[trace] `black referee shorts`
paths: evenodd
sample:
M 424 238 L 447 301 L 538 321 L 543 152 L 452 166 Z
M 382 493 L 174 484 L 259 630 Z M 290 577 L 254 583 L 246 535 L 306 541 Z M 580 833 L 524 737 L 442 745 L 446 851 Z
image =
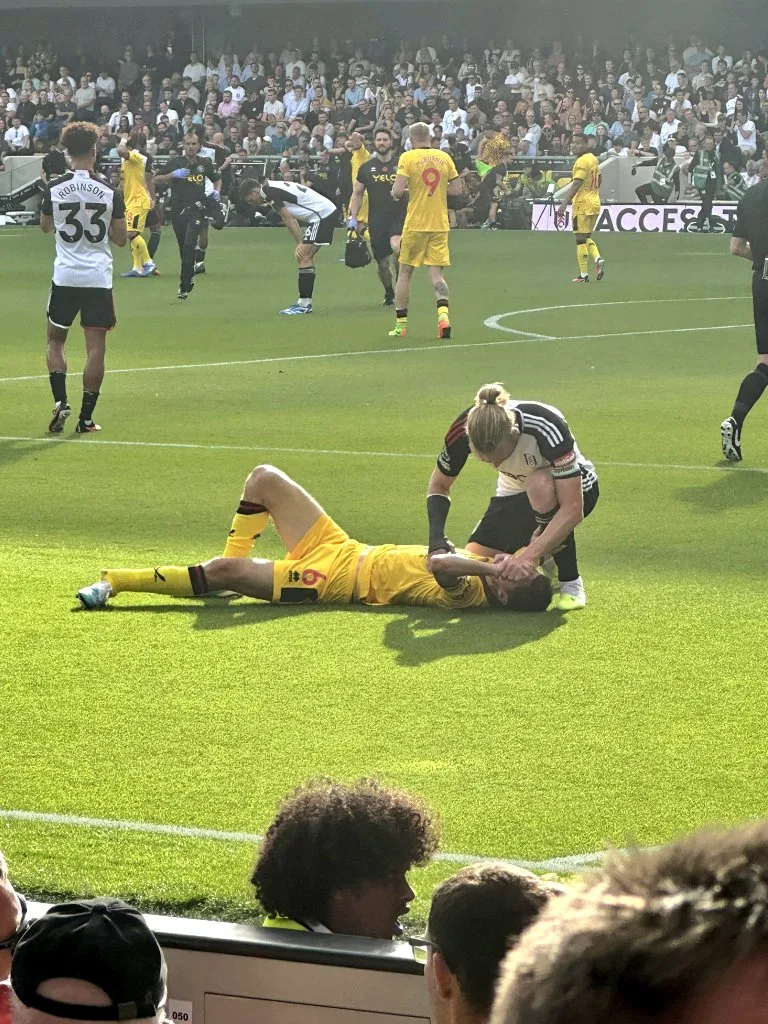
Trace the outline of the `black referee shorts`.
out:
M 763 280 L 762 270 L 754 271 L 752 289 L 754 318 L 756 337 L 757 353 L 763 355 L 768 354 L 768 281 Z

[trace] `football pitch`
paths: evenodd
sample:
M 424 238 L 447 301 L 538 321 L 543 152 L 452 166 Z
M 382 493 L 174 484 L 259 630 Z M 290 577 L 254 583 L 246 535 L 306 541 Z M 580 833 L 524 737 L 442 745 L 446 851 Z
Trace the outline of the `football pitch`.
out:
M 105 427 L 99 437 L 46 436 L 51 401 L 44 360 L 44 312 L 52 244 L 34 228 L 0 233 L 4 297 L 0 337 L 0 721 L 0 841 L 18 888 L 34 896 L 113 893 L 167 913 L 245 919 L 256 915 L 247 879 L 256 850 L 248 836 L 264 832 L 279 796 L 310 775 L 375 776 L 423 795 L 443 819 L 443 850 L 457 857 L 416 873 L 412 926 L 422 919 L 433 884 L 476 854 L 529 861 L 550 869 L 613 844 L 652 844 L 707 821 L 730 822 L 765 813 L 765 633 L 768 401 L 758 405 L 745 426 L 743 465 L 726 467 L 720 460 L 719 423 L 729 413 L 739 380 L 755 364 L 748 265 L 727 256 L 727 236 L 599 235 L 608 270 L 605 281 L 576 287 L 573 239 L 550 234 L 458 232 L 452 236 L 452 341 L 436 341 L 434 304 L 422 274 L 417 276 L 407 339 L 388 338 L 392 320 L 372 268 L 352 271 L 339 264 L 342 244 L 320 254 L 313 317 L 279 318 L 277 311 L 295 300 L 295 266 L 286 232 L 263 230 L 212 232 L 207 273 L 185 305 L 176 301 L 178 260 L 169 228 L 158 253 L 159 279 L 115 281 L 119 328 L 110 336 L 107 374 L 95 418 Z M 590 603 L 584 612 L 523 616 L 416 609 L 311 608 L 122 594 L 105 613 L 75 612 L 74 592 L 108 567 L 192 564 L 221 553 L 245 475 L 258 462 L 275 463 L 303 483 L 350 534 L 371 544 L 426 540 L 425 487 L 447 428 L 482 383 L 501 379 L 513 395 L 560 406 L 600 476 L 600 503 L 576 535 Z M 455 485 L 448 535 L 463 544 L 495 488 L 494 472 L 474 459 Z M 77 327 L 69 341 L 71 405 L 79 406 L 82 335 Z M 255 551 L 272 558 L 283 551 L 271 527 Z M 77 822 L 80 817 L 154 826 L 143 830 Z M 128 252 L 116 252 L 116 272 L 128 268 Z M 188 834 L 153 828 L 183 825 Z

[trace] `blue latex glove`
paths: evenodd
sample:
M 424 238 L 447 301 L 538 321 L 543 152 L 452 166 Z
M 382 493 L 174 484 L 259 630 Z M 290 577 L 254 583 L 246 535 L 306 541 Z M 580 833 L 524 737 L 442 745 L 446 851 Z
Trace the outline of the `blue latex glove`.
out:
M 211 193 L 211 197 L 216 201 L 220 201 L 220 194 L 218 190 L 214 189 Z
M 350 216 L 347 223 L 347 227 L 351 230 L 356 230 L 358 225 L 357 219 Z
M 171 177 L 175 179 L 186 179 L 191 173 L 189 169 L 185 168 L 181 168 L 171 171 Z

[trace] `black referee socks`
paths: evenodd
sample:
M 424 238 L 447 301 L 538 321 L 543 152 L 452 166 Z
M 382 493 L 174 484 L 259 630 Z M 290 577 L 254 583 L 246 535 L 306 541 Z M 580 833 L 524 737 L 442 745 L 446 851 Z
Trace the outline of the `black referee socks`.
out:
M 731 416 L 736 422 L 740 429 L 747 415 L 762 395 L 768 385 L 768 364 L 759 363 L 754 370 L 747 375 L 741 383 Z

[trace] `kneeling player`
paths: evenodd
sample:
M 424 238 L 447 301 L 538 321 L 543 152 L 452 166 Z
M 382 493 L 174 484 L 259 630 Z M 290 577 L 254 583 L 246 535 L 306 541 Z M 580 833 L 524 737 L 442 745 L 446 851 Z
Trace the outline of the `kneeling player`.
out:
M 103 607 L 112 595 L 127 591 L 163 594 L 178 597 L 202 596 L 222 589 L 274 603 L 300 603 L 434 606 L 454 610 L 473 607 L 502 607 L 522 611 L 544 611 L 551 600 L 551 586 L 546 576 L 534 571 L 525 579 L 498 584 L 502 568 L 490 562 L 447 551 L 427 552 L 426 546 L 368 545 L 351 539 L 325 512 L 313 497 L 281 471 L 271 466 L 259 466 L 249 475 L 222 558 L 186 568 L 169 566 L 139 570 L 104 570 L 101 580 L 77 592 L 85 608 Z M 250 560 L 252 547 L 271 517 L 288 552 L 284 561 Z
M 394 285 L 397 275 L 397 265 L 406 206 L 405 202 L 396 203 L 391 194 L 397 175 L 397 159 L 394 154 L 392 133 L 386 128 L 375 131 L 375 143 L 376 155 L 362 165 L 358 171 L 349 208 L 348 228 L 358 231 L 361 226 L 361 209 L 367 194 L 368 204 L 368 224 L 373 257 L 377 264 L 379 278 L 385 290 L 384 305 L 393 306 L 395 297 Z
M 315 278 L 315 268 L 314 257 L 321 247 L 331 246 L 338 217 L 337 208 L 331 200 L 305 185 L 285 180 L 265 180 L 260 184 L 254 180 L 248 180 L 241 186 L 239 194 L 241 200 L 253 206 L 268 204 L 275 210 L 297 243 L 295 255 L 298 265 L 298 286 L 299 296 L 296 303 L 280 311 L 281 315 L 291 316 L 313 313 L 312 300 Z

